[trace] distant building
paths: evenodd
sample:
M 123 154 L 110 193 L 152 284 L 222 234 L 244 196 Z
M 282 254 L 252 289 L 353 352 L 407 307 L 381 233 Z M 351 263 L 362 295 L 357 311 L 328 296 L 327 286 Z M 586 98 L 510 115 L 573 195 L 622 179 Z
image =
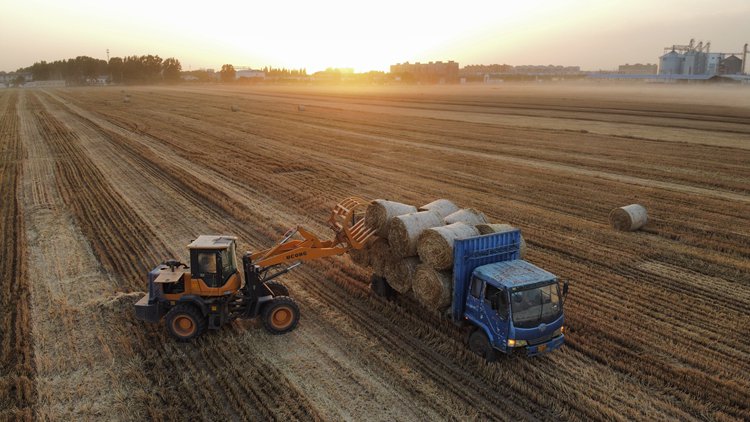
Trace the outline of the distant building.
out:
M 241 70 L 236 70 L 235 79 L 247 78 L 252 79 L 265 79 L 265 72 L 261 70 L 245 69 Z
M 655 64 L 642 64 L 638 63 L 630 65 L 632 64 L 619 65 L 618 70 L 618 74 L 648 74 L 652 75 L 657 74 L 658 66 Z
M 435 62 L 410 64 L 409 62 L 390 66 L 390 73 L 404 80 L 412 79 L 416 82 L 425 83 L 457 83 L 459 80 L 459 63 L 452 61 L 444 62 L 439 61 Z
M 663 75 L 719 75 L 742 74 L 744 69 L 748 46 L 746 43 L 741 53 L 723 53 L 710 51 L 711 44 L 700 42 L 696 44 L 693 38 L 688 45 L 675 45 L 665 48 L 665 54 L 660 57 L 658 74 Z M 737 55 L 742 55 L 742 60 Z
M 743 69 L 743 65 L 742 60 L 738 57 L 734 55 L 730 55 L 730 56 L 721 60 L 719 67 L 719 73 L 725 75 L 732 75 L 741 74 Z

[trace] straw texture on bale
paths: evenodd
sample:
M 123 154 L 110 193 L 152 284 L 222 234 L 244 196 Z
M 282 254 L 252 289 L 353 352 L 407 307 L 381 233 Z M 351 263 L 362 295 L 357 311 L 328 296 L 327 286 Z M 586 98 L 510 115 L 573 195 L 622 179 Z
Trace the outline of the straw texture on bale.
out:
M 450 305 L 452 294 L 452 273 L 445 271 L 438 271 L 426 264 L 422 264 L 417 267 L 412 287 L 415 296 L 419 302 L 429 309 L 439 311 Z
M 420 234 L 425 230 L 434 227 L 443 226 L 443 221 L 438 213 L 431 211 L 423 211 L 410 214 L 402 215 L 393 218 L 389 226 L 388 239 L 393 254 L 397 257 L 401 258 L 417 255 L 417 241 Z
M 388 226 L 391 219 L 397 216 L 417 212 L 416 207 L 401 203 L 380 199 L 376 199 L 370 203 L 366 210 L 365 219 L 365 226 L 376 230 L 376 235 L 383 238 L 388 236 Z
M 371 250 L 370 252 L 371 245 L 367 245 L 369 246 L 362 249 L 352 249 L 349 251 L 349 255 L 352 261 L 359 266 L 364 267 L 369 267 L 371 264 Z
M 475 209 L 471 208 L 466 208 L 455 212 L 445 217 L 444 220 L 446 225 L 452 224 L 458 222 L 462 222 L 466 224 L 473 225 L 487 223 L 486 216 L 481 212 Z
M 370 256 L 370 264 L 375 274 L 379 276 L 384 276 L 386 266 L 393 260 L 390 248 L 387 240 L 383 238 L 380 238 L 373 242 L 371 247 L 369 248 Z
M 438 199 L 434 201 L 420 207 L 418 211 L 434 211 L 438 213 L 442 219 L 453 213 L 460 210 L 460 208 L 450 201 L 446 199 Z
M 453 265 L 453 248 L 455 240 L 465 238 L 476 236 L 480 233 L 475 227 L 461 222 L 457 222 L 449 225 L 431 228 L 423 231 L 418 239 L 417 251 L 422 262 L 439 270 L 449 270 Z
M 417 257 L 409 257 L 399 260 L 392 260 L 385 268 L 385 277 L 388 283 L 393 289 L 402 294 L 406 293 L 411 289 L 417 266 L 421 263 Z
M 630 205 L 613 209 L 609 215 L 610 224 L 617 230 L 624 231 L 634 231 L 639 229 L 648 222 L 647 210 L 642 205 L 636 204 L 632 204 Z
M 495 224 L 479 224 L 475 226 L 481 235 L 496 233 L 500 233 L 509 231 L 517 229 L 517 228 L 511 225 L 507 224 L 493 223 Z M 521 260 L 525 257 L 527 249 L 527 245 L 524 239 L 522 233 L 520 236 L 520 242 L 519 253 Z

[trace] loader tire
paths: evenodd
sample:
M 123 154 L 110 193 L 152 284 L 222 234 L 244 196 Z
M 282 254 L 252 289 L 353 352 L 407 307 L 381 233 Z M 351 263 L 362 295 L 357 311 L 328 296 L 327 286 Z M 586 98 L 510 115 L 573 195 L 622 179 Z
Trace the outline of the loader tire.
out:
M 199 336 L 205 331 L 207 324 L 207 320 L 195 306 L 185 303 L 180 303 L 173 307 L 166 315 L 166 326 L 167 330 L 172 337 L 181 342 L 187 342 Z
M 269 281 L 264 284 L 269 288 L 269 289 L 274 297 L 279 296 L 289 296 L 289 291 L 287 287 L 280 283 L 275 281 Z
M 485 333 L 480 329 L 475 329 L 469 337 L 469 349 L 489 362 L 494 362 L 497 358 L 496 351 L 490 343 Z
M 299 321 L 300 313 L 299 308 L 295 301 L 290 297 L 286 296 L 277 296 L 265 304 L 262 311 L 262 321 L 265 328 L 269 333 L 276 335 L 284 334 L 295 329 Z

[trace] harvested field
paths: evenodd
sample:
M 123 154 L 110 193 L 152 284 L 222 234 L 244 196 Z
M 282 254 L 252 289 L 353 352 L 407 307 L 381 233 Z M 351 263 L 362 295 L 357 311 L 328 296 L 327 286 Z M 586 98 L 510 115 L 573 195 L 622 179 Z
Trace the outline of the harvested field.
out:
M 0 261 L 0 355 L 0 419 L 100 420 L 139 419 L 178 420 L 188 414 L 207 420 L 436 420 L 440 419 L 691 420 L 750 420 L 750 150 L 750 102 L 746 87 L 508 86 L 496 87 L 327 88 L 305 87 L 132 87 L 126 103 L 119 88 L 0 90 L 0 229 L 3 239 Z M 442 197 L 481 210 L 489 221 L 520 227 L 529 246 L 526 259 L 571 282 L 566 309 L 567 343 L 561 350 L 536 359 L 513 358 L 487 364 L 464 348 L 459 330 L 405 295 L 390 303 L 369 295 L 368 273 L 345 256 L 306 264 L 283 278 L 303 311 L 299 329 L 285 336 L 271 336 L 251 322 L 238 322 L 186 345 L 171 341 L 162 327 L 136 322 L 130 307 L 145 289 L 146 271 L 168 257 L 187 258 L 186 245 L 199 234 L 235 233 L 243 250 L 266 248 L 297 223 L 326 238 L 328 210 L 341 198 L 384 198 L 418 206 Z M 648 208 L 649 223 L 637 232 L 612 231 L 607 217 L 612 209 L 635 202 Z

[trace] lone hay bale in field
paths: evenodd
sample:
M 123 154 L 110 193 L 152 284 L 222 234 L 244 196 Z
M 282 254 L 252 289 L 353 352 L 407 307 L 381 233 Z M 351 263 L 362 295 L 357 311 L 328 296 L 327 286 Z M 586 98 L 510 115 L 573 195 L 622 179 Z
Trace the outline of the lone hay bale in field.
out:
M 434 211 L 438 213 L 443 218 L 444 218 L 453 213 L 460 210 L 460 208 L 450 201 L 446 199 L 438 199 L 434 201 L 420 207 L 418 211 Z
M 394 259 L 392 255 L 390 247 L 387 240 L 384 238 L 380 238 L 373 242 L 371 247 L 369 248 L 370 256 L 370 264 L 375 275 L 384 276 L 386 266 Z
M 411 289 L 417 266 L 421 263 L 417 257 L 409 257 L 399 260 L 392 260 L 385 268 L 385 277 L 388 283 L 393 289 L 402 294 L 406 293 Z
M 402 203 L 380 199 L 376 199 L 370 203 L 366 211 L 365 218 L 365 226 L 376 230 L 376 235 L 385 239 L 388 235 L 388 227 L 390 220 L 397 216 L 417 212 L 416 207 Z
M 481 212 L 473 208 L 466 208 L 455 212 L 445 217 L 444 220 L 446 225 L 452 224 L 458 222 L 462 222 L 469 225 L 473 225 L 487 223 L 486 216 Z
M 452 294 L 452 272 L 438 271 L 425 264 L 421 264 L 416 269 L 412 287 L 417 300 L 429 309 L 439 311 L 450 305 Z
M 240 110 L 238 106 L 232 105 L 230 108 L 232 112 L 238 112 Z
M 431 228 L 423 231 L 418 239 L 417 251 L 422 262 L 438 270 L 449 270 L 453 265 L 453 248 L 455 240 L 479 235 L 479 231 L 474 227 L 461 222 L 457 222 L 449 225 Z
M 518 228 L 508 224 L 503 224 L 497 223 L 495 224 L 479 224 L 475 226 L 481 235 L 496 233 L 500 233 L 510 231 Z M 526 256 L 527 245 L 522 235 L 520 235 L 520 240 L 519 255 L 522 260 Z
M 396 217 L 391 220 L 388 231 L 388 241 L 391 247 L 393 255 L 400 258 L 417 255 L 417 241 L 420 234 L 425 230 L 434 227 L 443 226 L 443 221 L 438 213 L 431 211 L 423 211 L 410 214 L 402 215 Z
M 298 105 L 298 111 L 302 112 L 305 111 L 305 106 L 303 105 Z
M 639 229 L 647 223 L 648 219 L 647 211 L 642 205 L 636 204 L 633 204 L 613 209 L 609 215 L 609 219 L 610 223 L 614 229 L 622 231 L 634 231 Z

